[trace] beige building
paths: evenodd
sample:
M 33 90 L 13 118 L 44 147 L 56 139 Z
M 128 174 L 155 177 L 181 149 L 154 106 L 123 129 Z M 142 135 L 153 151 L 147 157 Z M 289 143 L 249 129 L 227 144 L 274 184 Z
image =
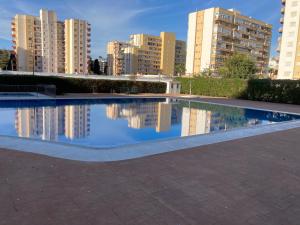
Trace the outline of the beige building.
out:
M 137 34 L 131 35 L 129 43 L 119 42 L 112 42 L 108 43 L 107 51 L 108 53 L 108 69 L 111 75 L 130 74 L 155 75 L 159 75 L 159 74 L 172 76 L 174 75 L 174 71 L 176 54 L 176 37 L 174 33 L 166 32 L 161 32 L 160 36 L 156 36 L 145 34 Z M 178 50 L 179 55 L 185 52 Z M 176 58 L 184 57 L 180 55 Z M 182 45 L 178 46 L 179 49 Z
M 242 53 L 252 57 L 255 61 L 258 69 L 258 73 L 263 74 L 267 73 L 267 67 L 269 58 L 272 30 L 272 26 L 261 21 L 243 15 L 239 12 L 234 10 L 228 10 L 220 8 L 212 8 L 192 13 L 189 14 L 187 50 L 186 67 L 186 73 L 194 75 L 198 74 L 208 69 L 215 71 L 224 64 L 226 58 L 234 53 Z
M 42 60 L 43 72 L 57 72 L 58 64 L 58 51 L 60 51 L 57 47 L 57 16 L 55 12 L 53 11 L 44 10 L 40 10 L 41 33 L 41 38 Z
M 91 51 L 90 50 L 91 45 L 90 44 L 91 40 L 90 35 L 91 37 L 91 28 L 90 24 L 86 21 L 75 19 L 65 20 L 65 72 L 69 74 L 88 74 L 88 65 Z
M 281 12 L 283 16 L 280 21 L 284 26 L 278 30 L 283 35 L 279 39 L 279 45 L 278 49 L 280 53 L 278 74 L 277 79 L 300 79 L 300 0 L 282 0 L 283 8 L 282 6 Z
M 37 17 L 29 15 L 16 15 L 12 21 L 12 36 L 13 48 L 15 52 L 16 56 L 17 66 L 17 70 L 22 71 L 32 71 L 34 70 L 39 72 L 43 72 L 42 61 L 42 57 L 41 26 L 40 19 Z
M 39 17 L 28 15 L 17 15 L 13 18 L 12 25 L 12 29 L 13 47 L 16 54 L 17 64 L 17 70 L 22 71 L 51 72 L 49 73 L 67 73 L 72 74 L 77 73 L 84 74 L 88 74 L 88 63 L 90 56 L 90 33 L 91 29 L 89 24 L 85 21 L 73 19 L 66 20 L 65 22 L 59 21 L 55 12 L 41 9 Z
M 124 63 L 125 57 L 124 52 L 125 48 L 129 46 L 129 43 L 116 41 L 112 41 L 107 44 L 107 63 L 108 69 L 107 71 L 108 75 L 120 75 L 125 73 Z

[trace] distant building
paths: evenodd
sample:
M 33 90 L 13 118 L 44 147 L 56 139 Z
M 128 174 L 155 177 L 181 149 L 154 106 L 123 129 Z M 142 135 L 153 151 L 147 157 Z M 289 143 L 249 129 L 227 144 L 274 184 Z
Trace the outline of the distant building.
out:
M 110 42 L 108 45 L 108 69 L 112 75 L 128 74 L 132 74 L 153 75 L 158 75 L 160 74 L 172 76 L 174 75 L 175 61 L 176 57 L 176 53 L 178 53 L 177 60 L 179 61 L 186 56 L 181 54 L 185 54 L 183 42 L 178 41 L 177 50 L 176 52 L 176 37 L 174 33 L 166 32 L 161 32 L 160 36 L 156 36 L 145 34 L 137 34 L 131 35 L 129 43 L 125 42 Z M 118 59 L 117 61 L 118 63 L 113 64 L 111 59 Z M 111 50 L 115 48 L 115 54 L 111 54 L 114 52 Z M 115 66 L 117 68 L 112 68 Z M 115 46 L 114 48 L 111 46 Z
M 300 0 L 281 0 L 283 6 L 280 12 L 284 15 L 279 21 L 284 25 L 278 30 L 282 34 L 278 41 L 279 41 L 279 45 L 278 50 L 280 53 L 279 60 L 278 79 L 300 79 L 300 19 Z
M 177 66 L 181 66 L 185 70 L 186 63 L 186 41 L 176 40 L 175 51 L 175 74 L 176 72 L 176 68 Z M 185 73 L 185 71 L 182 72 L 184 75 Z
M 107 75 L 107 59 L 104 58 L 100 56 L 99 59 L 99 65 L 101 74 L 106 75 Z
M 272 79 L 276 79 L 278 74 L 279 61 L 278 57 L 271 57 L 269 61 L 269 77 Z
M 90 33 L 91 29 L 89 24 L 85 21 L 74 19 L 70 19 L 63 22 L 58 20 L 55 12 L 42 9 L 41 8 L 39 17 L 28 15 L 21 15 L 17 14 L 13 19 L 12 24 L 12 28 L 13 48 L 16 54 L 17 70 L 22 71 L 51 72 L 49 73 L 68 73 L 72 74 L 77 73 L 84 74 L 88 74 L 88 61 L 90 54 Z
M 125 57 L 124 53 L 124 49 L 129 46 L 129 43 L 116 41 L 112 41 L 107 44 L 107 57 L 108 71 L 108 75 L 121 75 L 125 73 L 124 62 Z
M 225 60 L 234 53 L 241 53 L 250 56 L 255 60 L 259 75 L 260 74 L 265 74 L 267 70 L 269 58 L 272 32 L 272 26 L 256 19 L 242 15 L 240 12 L 233 10 L 228 10 L 220 8 L 212 8 L 195 12 L 189 14 L 187 50 L 186 67 L 186 73 L 194 75 L 209 69 L 213 72 L 217 72 L 218 68 L 224 65 Z

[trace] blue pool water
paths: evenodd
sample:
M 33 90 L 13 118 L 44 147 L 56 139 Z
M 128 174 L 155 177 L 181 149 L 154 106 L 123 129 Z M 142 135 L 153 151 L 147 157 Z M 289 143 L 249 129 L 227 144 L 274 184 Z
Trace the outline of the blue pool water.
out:
M 295 115 L 275 112 L 246 109 L 176 99 L 154 98 L 138 98 L 134 99 L 130 98 L 123 98 L 121 99 L 81 100 L 55 100 L 23 101 L 0 101 L 0 135 L 20 137 L 85 146 L 102 148 L 119 146 L 163 139 L 205 134 L 235 129 L 239 128 L 263 125 L 300 119 L 300 115 Z

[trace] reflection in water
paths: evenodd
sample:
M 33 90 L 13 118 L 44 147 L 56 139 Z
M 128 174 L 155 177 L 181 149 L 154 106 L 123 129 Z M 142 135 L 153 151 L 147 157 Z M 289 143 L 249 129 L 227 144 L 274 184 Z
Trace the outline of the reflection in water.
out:
M 83 138 L 88 136 L 90 131 L 90 106 L 86 105 L 81 106 L 49 107 L 28 108 L 24 109 L 21 108 L 16 110 L 16 116 L 15 125 L 17 133 L 19 137 L 34 138 L 40 138 L 43 140 L 56 141 L 59 135 L 65 135 L 66 138 L 72 139 L 79 138 Z
M 147 140 L 152 140 L 175 137 L 196 135 L 242 127 L 299 119 L 300 116 L 278 113 L 237 108 L 210 104 L 167 99 L 151 100 L 146 101 L 133 99 L 129 100 L 121 100 L 94 102 L 76 102 L 76 105 L 68 104 L 45 106 L 25 106 L 29 108 L 22 108 L 14 107 L 13 110 L 16 110 L 14 123 L 5 121 L 5 116 L 1 116 L 5 111 L 0 109 L 0 135 L 16 135 L 20 137 L 31 138 L 98 147 L 107 146 L 113 146 L 136 143 Z M 7 109 L 12 108 L 4 105 L 3 108 Z
M 149 128 L 155 128 L 157 132 L 167 131 L 171 129 L 172 111 L 172 104 L 165 102 L 160 102 L 158 103 L 153 103 L 137 104 L 133 103 L 129 104 L 111 104 L 106 107 L 106 113 L 107 117 L 113 120 L 120 119 L 126 119 L 128 122 L 128 127 L 136 129 Z

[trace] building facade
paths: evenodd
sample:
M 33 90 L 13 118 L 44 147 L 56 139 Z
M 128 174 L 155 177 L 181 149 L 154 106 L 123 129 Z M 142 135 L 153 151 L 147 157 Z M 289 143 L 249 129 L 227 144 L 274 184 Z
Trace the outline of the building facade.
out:
M 300 79 L 300 0 L 282 0 L 283 8 L 282 6 L 281 12 L 283 16 L 280 21 L 284 25 L 278 30 L 282 34 L 279 40 L 279 45 L 278 49 L 280 53 L 279 60 L 278 79 Z
M 69 74 L 88 74 L 88 70 L 90 55 L 91 51 L 90 50 L 91 45 L 90 44 L 91 40 L 90 35 L 91 37 L 91 28 L 90 24 L 86 21 L 75 19 L 65 20 L 65 72 Z
M 176 52 L 176 37 L 174 33 L 166 32 L 161 32 L 160 36 L 157 36 L 145 34 L 135 34 L 130 36 L 130 42 L 110 42 L 107 49 L 108 55 L 108 70 L 110 71 L 109 75 L 131 74 L 138 75 L 160 75 L 158 74 L 173 76 L 175 69 L 175 59 L 185 58 L 181 54 L 185 54 L 185 51 L 181 49 L 182 43 L 178 44 L 178 49 Z M 178 53 L 178 56 L 175 54 Z
M 17 68 L 18 71 L 30 71 L 56 73 L 66 73 L 73 74 L 77 73 L 84 74 L 88 74 L 88 63 L 90 56 L 90 35 L 91 29 L 90 24 L 85 21 L 74 19 L 70 19 L 63 22 L 58 20 L 55 12 L 42 9 L 41 8 L 39 17 L 28 15 L 17 15 L 13 18 L 12 25 L 12 30 L 13 48 L 16 54 Z
M 196 75 L 206 70 L 212 70 L 212 72 L 217 72 L 218 68 L 224 65 L 225 59 L 235 53 L 241 53 L 250 56 L 256 63 L 259 74 L 266 74 L 269 59 L 272 31 L 272 26 L 261 21 L 243 15 L 239 12 L 234 10 L 228 10 L 220 8 L 211 8 L 202 11 L 194 12 L 189 14 L 188 33 L 187 47 L 186 70 L 186 74 Z
M 108 71 L 108 75 L 120 75 L 125 73 L 124 63 L 125 57 L 124 53 L 125 49 L 125 48 L 129 46 L 129 43 L 117 41 L 112 41 L 107 44 L 107 59 Z
M 19 71 L 34 71 L 41 72 L 43 71 L 42 58 L 42 49 L 41 30 L 41 26 L 40 19 L 37 17 L 29 15 L 17 15 L 13 18 L 12 25 L 12 36 L 13 48 L 16 55 L 17 69 Z

